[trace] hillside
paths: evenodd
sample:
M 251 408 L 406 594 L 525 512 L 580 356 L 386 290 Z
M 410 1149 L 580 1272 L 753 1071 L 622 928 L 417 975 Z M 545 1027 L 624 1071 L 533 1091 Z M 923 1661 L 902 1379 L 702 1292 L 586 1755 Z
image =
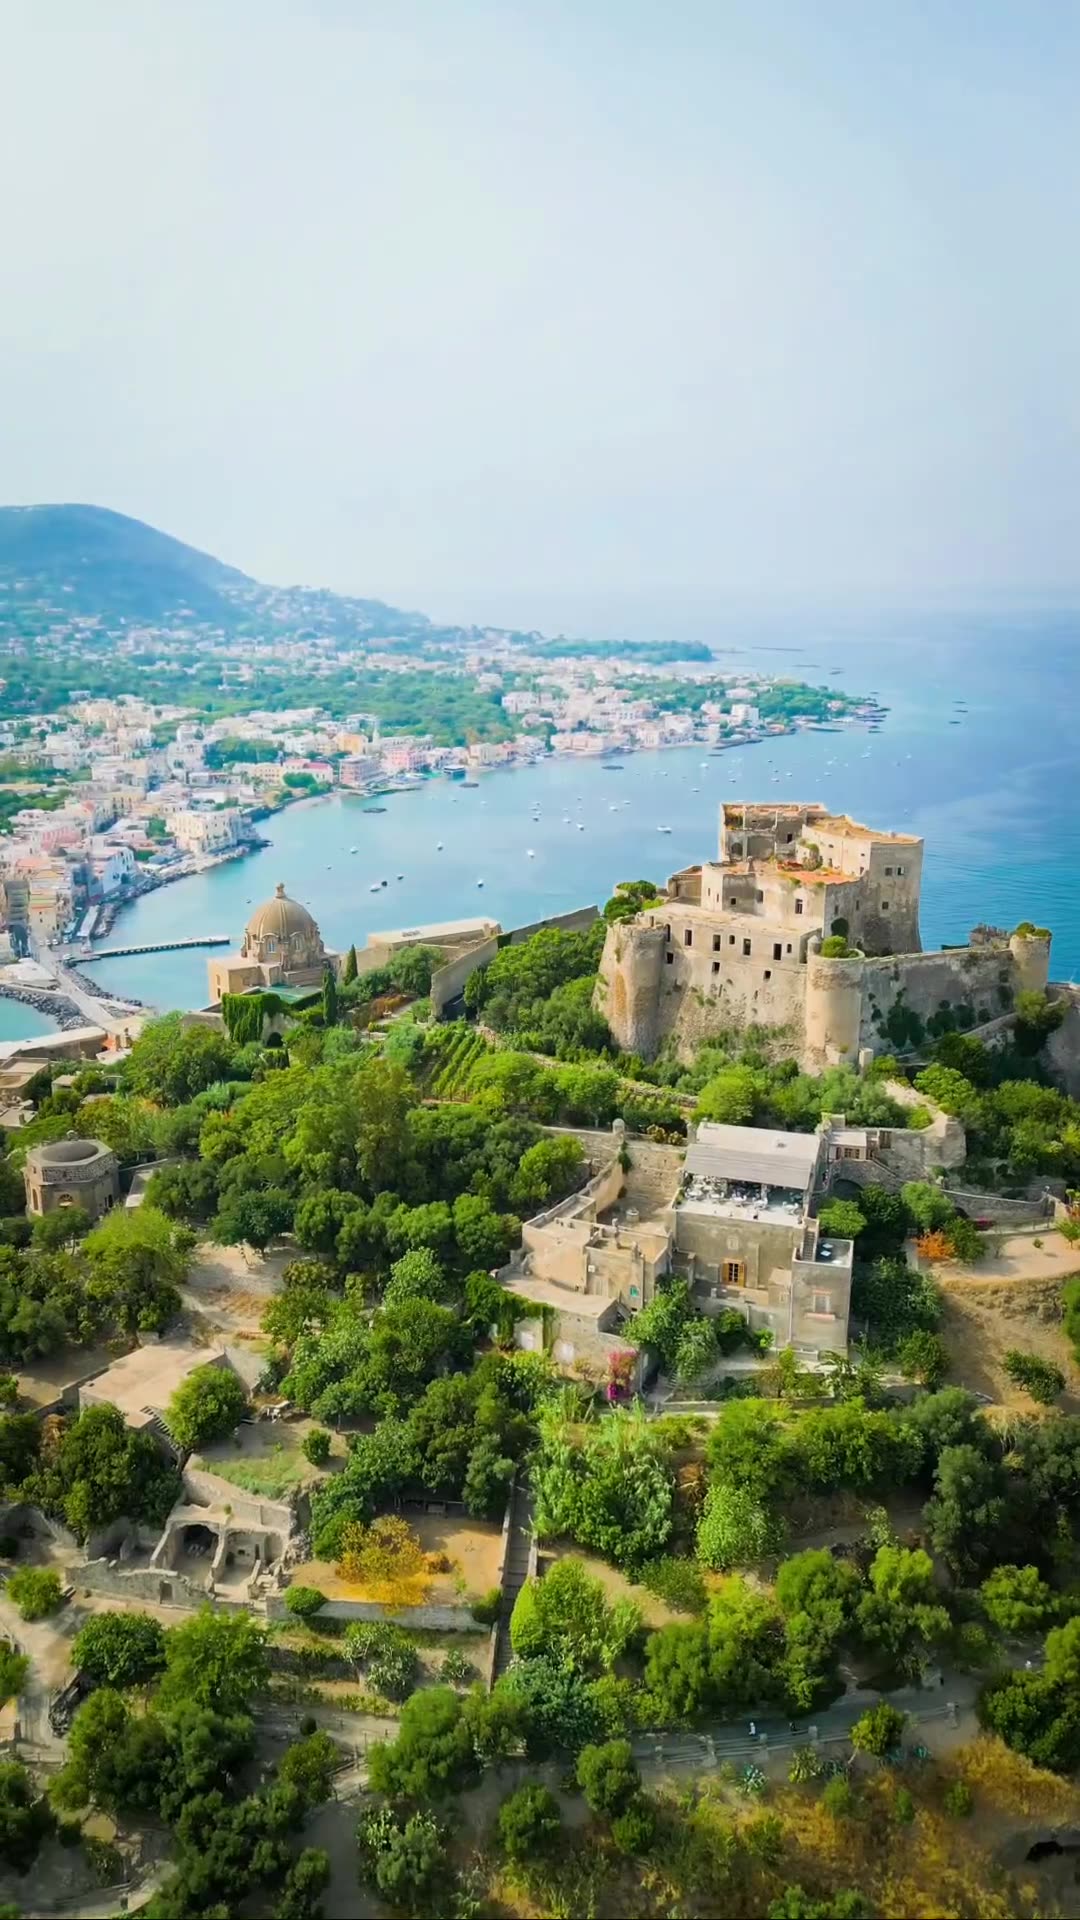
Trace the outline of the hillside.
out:
M 344 645 L 378 637 L 421 636 L 430 630 L 426 618 L 373 601 L 341 596 L 319 589 L 265 586 L 236 569 L 140 521 L 95 505 L 0 506 L 0 622 L 27 638 L 38 638 L 73 620 L 96 620 L 98 633 L 120 635 L 133 626 L 149 626 L 176 632 L 262 633 L 270 637 L 332 637 Z

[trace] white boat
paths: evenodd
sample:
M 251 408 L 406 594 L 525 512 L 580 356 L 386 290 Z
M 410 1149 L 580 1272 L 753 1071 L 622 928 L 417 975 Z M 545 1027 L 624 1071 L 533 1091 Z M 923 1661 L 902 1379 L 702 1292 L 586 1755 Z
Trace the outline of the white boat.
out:
M 354 855 L 358 852 L 358 848 L 356 846 L 352 846 L 349 850 L 350 855 Z
M 527 858 L 531 859 L 535 858 L 535 853 L 533 849 L 527 849 Z
M 378 882 L 371 884 L 369 890 L 373 892 L 377 892 L 380 890 L 380 886 Z
M 485 883 L 482 879 L 479 879 L 476 884 L 478 888 L 483 888 Z
M 658 825 L 657 831 L 662 834 L 669 834 L 673 831 L 668 825 Z
M 444 843 L 438 842 L 436 848 L 437 851 L 441 851 L 444 850 Z
M 580 832 L 585 831 L 585 826 L 581 823 L 577 823 L 577 830 Z
M 398 873 L 396 878 L 400 883 L 405 877 L 403 873 Z

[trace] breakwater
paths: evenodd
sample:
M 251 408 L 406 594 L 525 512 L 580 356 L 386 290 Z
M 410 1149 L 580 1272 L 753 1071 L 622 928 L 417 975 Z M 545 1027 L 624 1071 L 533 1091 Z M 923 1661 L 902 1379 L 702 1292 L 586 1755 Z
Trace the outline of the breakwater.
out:
M 87 1025 L 87 1018 L 75 1003 L 59 992 L 5 984 L 0 981 L 0 997 L 14 1001 L 48 1017 L 61 1030 L 68 1031 Z

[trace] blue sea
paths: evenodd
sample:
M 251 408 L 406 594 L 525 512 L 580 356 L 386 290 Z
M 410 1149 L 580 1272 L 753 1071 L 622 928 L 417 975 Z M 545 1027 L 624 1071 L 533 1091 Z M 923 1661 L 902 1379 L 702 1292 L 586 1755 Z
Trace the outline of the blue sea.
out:
M 891 710 L 880 731 L 803 732 L 712 757 L 703 748 L 625 755 L 619 774 L 600 761 L 547 760 L 533 768 L 483 773 L 475 790 L 436 780 L 415 791 L 382 798 L 385 813 L 371 816 L 358 799 L 337 797 L 291 808 L 265 825 L 273 845 L 255 855 L 159 890 L 120 915 L 110 940 L 115 945 L 218 932 L 238 943 L 249 914 L 280 882 L 315 915 L 329 947 L 363 944 L 369 932 L 482 913 L 508 927 L 605 898 L 619 878 L 658 877 L 716 852 L 718 803 L 730 798 L 814 800 L 876 826 L 918 833 L 926 840 L 922 921 L 924 946 L 962 941 L 980 921 L 1009 926 L 1027 917 L 1054 930 L 1052 977 L 1080 977 L 1080 890 L 1069 825 L 1072 785 L 1078 766 L 1075 699 L 1080 673 L 1080 621 L 1046 613 L 865 623 L 793 622 L 733 638 L 717 660 L 723 671 L 759 668 L 856 693 L 874 693 Z M 104 961 L 96 970 L 107 983 L 163 1008 L 205 1005 L 207 953 L 193 951 Z M 25 1010 L 0 1003 L 0 1037 L 11 1037 L 10 1016 L 25 1030 Z

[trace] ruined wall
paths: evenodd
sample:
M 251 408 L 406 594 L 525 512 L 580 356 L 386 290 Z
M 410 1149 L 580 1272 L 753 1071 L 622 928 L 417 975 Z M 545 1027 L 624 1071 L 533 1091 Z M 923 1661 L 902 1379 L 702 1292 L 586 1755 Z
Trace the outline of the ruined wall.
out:
M 660 992 L 665 943 L 663 928 L 626 923 L 609 926 L 602 954 L 594 1004 L 604 1016 L 621 1050 L 649 1057 L 655 1052 L 660 1036 Z

